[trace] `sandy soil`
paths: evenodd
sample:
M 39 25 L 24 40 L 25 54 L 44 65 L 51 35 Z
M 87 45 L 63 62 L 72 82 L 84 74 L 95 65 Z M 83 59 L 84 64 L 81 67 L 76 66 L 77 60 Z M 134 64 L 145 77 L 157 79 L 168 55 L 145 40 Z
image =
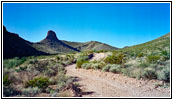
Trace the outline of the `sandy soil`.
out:
M 108 54 L 104 53 L 94 53 L 93 55 L 93 59 L 92 57 L 91 61 L 103 59 L 106 57 L 107 57 Z
M 155 85 L 153 84 L 157 83 L 162 84 L 162 82 L 161 81 L 153 80 L 138 80 L 134 78 L 130 78 L 121 74 L 116 74 L 109 72 L 103 72 L 99 70 L 95 70 L 91 69 L 87 70 L 83 69 L 76 69 L 76 64 L 74 64 L 66 67 L 67 73 L 67 75 L 72 76 L 76 78 L 76 83 L 78 83 L 83 92 L 82 96 L 85 97 L 170 97 L 170 89 L 168 88 L 158 87 Z M 95 56 L 94 55 L 93 59 L 98 59 L 98 57 L 103 58 L 103 54 L 101 54 L 101 57 L 97 54 L 96 53 L 97 57 Z

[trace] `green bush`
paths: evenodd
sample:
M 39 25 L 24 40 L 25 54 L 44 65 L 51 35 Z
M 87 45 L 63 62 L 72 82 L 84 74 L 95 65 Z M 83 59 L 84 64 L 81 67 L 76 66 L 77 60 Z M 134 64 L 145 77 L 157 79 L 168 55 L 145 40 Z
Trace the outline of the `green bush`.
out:
M 77 58 L 77 63 L 76 61 L 77 68 L 81 68 L 82 64 L 87 63 L 88 63 L 88 61 L 89 57 L 87 56 L 82 56 Z
M 3 60 L 3 67 L 5 68 L 9 68 L 7 69 L 13 68 L 24 63 L 26 60 L 26 58 L 24 57 L 20 59 L 21 58 L 16 57 L 12 59 L 9 59 Z
M 114 54 L 111 56 L 106 57 L 104 61 L 105 63 L 114 64 L 120 64 L 124 63 L 124 54 L 121 53 L 117 55 Z
M 27 66 L 23 66 L 25 67 L 21 66 L 18 68 L 14 70 L 17 72 L 25 71 L 27 68 Z
M 160 58 L 160 56 L 158 55 L 151 55 L 147 56 L 147 59 L 149 63 L 156 63 Z
M 142 53 L 138 53 L 137 57 L 143 57 L 145 55 Z
M 84 65 L 83 63 L 81 67 L 84 69 L 91 69 L 91 65 L 92 67 L 91 63 L 84 63 Z
M 120 72 L 120 65 L 113 64 L 112 66 L 111 64 L 109 71 L 115 73 Z
M 145 68 L 143 73 L 142 76 L 143 78 L 152 79 L 157 79 L 157 75 L 155 70 L 152 68 L 149 67 Z
M 157 73 L 157 76 L 159 80 L 162 80 L 168 82 L 170 81 L 170 65 L 166 66 L 161 70 Z
M 39 61 L 32 65 L 34 69 L 40 72 L 42 72 L 46 70 L 48 70 L 49 61 L 45 61 L 47 60 L 43 61 Z
M 121 71 L 122 74 L 128 76 L 130 76 L 130 70 L 129 72 L 128 68 L 122 68 Z
M 160 53 L 165 56 L 169 56 L 169 53 L 165 50 L 164 50 Z
M 103 70 L 101 71 L 108 72 L 111 66 L 109 63 L 108 65 L 107 65 L 101 69 Z
M 12 82 L 13 81 L 9 80 L 9 76 L 7 75 L 3 75 L 3 85 L 5 86 L 9 86 Z
M 78 60 L 76 65 L 78 65 L 75 67 L 80 68 L 81 68 L 82 64 L 87 63 L 88 63 L 88 61 L 82 60 Z
M 163 62 L 164 61 L 171 59 L 170 58 L 170 53 L 165 50 L 161 52 Z
M 34 64 L 38 63 L 38 61 L 35 57 L 34 59 L 30 59 L 29 62 L 29 64 Z
M 58 60 L 59 60 L 63 59 L 59 56 L 56 56 L 57 61 Z
M 143 72 L 144 72 L 142 68 L 134 68 L 130 73 L 129 71 L 129 76 L 135 78 L 139 79 L 142 78 Z
M 69 77 L 64 74 L 59 73 L 56 79 L 57 80 L 56 83 L 58 85 L 58 89 L 61 90 L 66 87 L 73 82 L 73 79 Z
M 44 90 L 48 87 L 49 83 L 49 79 L 48 78 L 40 77 L 36 77 L 38 78 L 34 78 L 34 79 L 29 81 L 29 82 L 26 83 L 26 87 L 37 87 Z
M 100 69 L 100 65 L 97 63 L 96 63 L 92 65 L 93 68 L 97 70 L 98 69 Z
M 28 88 L 26 88 L 22 90 L 22 94 L 28 97 L 32 97 L 40 93 L 41 93 L 42 90 L 40 88 L 36 87 L 31 87 L 33 88 L 30 87 Z
M 139 67 L 144 68 L 149 67 L 151 65 L 149 63 L 143 62 L 139 64 Z
M 50 68 L 47 68 L 49 69 L 44 72 L 45 74 L 46 75 L 50 77 L 53 76 L 55 76 L 57 72 L 55 72 L 57 71 Z

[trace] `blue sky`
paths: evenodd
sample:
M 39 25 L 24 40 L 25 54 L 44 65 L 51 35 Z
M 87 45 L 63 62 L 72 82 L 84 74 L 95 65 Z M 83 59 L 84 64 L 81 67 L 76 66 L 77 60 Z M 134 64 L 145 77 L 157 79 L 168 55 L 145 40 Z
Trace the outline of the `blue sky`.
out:
M 62 40 L 74 41 L 79 42 L 85 42 L 93 40 L 102 42 L 117 47 L 121 48 L 121 47 L 134 45 L 146 42 L 157 38 L 169 32 L 170 32 L 170 3 L 3 3 L 3 24 L 9 32 L 17 33 L 21 37 L 32 42 L 37 42 L 45 38 L 48 30 L 52 30 L 56 32 L 58 38 Z

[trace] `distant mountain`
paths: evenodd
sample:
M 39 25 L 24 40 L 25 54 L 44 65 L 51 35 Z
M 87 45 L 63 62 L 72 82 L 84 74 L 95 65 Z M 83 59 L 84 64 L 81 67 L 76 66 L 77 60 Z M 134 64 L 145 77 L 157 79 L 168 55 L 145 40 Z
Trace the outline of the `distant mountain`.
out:
M 48 54 L 37 50 L 31 46 L 32 44 L 32 43 L 23 39 L 17 35 L 18 34 L 8 32 L 4 26 L 3 27 L 3 58 L 8 58 L 17 57 L 15 56 L 19 57 L 28 56 L 39 55 L 43 55 Z
M 56 32 L 54 32 L 50 30 L 51 31 L 48 31 L 46 38 L 39 42 L 33 44 L 32 46 L 38 50 L 44 52 L 51 54 L 61 53 L 74 52 L 78 52 L 80 51 L 75 48 L 66 44 L 57 38 L 56 34 L 54 33 Z
M 48 31 L 46 38 L 40 41 L 41 42 L 34 43 L 27 41 L 18 36 L 17 34 L 8 32 L 4 26 L 3 29 L 3 57 L 5 58 L 20 57 L 27 56 L 40 55 L 55 54 L 60 53 L 77 52 L 89 50 L 97 50 L 95 51 L 104 50 L 114 50 L 118 48 L 99 42 L 95 41 L 86 42 L 84 43 L 76 42 L 72 42 L 61 40 L 58 39 L 55 32 L 51 31 L 52 30 Z
M 115 50 L 119 48 L 117 48 L 112 46 L 99 42 L 95 41 L 91 41 L 83 43 L 77 42 L 71 42 L 63 40 L 62 39 L 63 42 L 69 45 L 74 47 L 75 48 L 76 48 L 81 51 L 94 50 L 98 51 L 101 50 Z

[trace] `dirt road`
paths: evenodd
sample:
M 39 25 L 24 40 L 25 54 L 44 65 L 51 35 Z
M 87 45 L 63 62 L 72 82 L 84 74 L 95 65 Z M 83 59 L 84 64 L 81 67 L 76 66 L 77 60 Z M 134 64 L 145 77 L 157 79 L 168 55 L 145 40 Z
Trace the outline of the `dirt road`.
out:
M 95 70 L 89 69 L 90 70 L 80 69 L 76 69 L 76 64 L 74 64 L 66 67 L 67 73 L 67 75 L 75 77 L 78 80 L 75 82 L 82 86 L 80 87 L 84 93 L 83 94 L 82 96 L 85 97 L 169 97 L 170 95 L 170 93 L 169 88 L 157 87 L 153 84 L 160 83 L 161 83 L 160 81 L 152 80 L 149 81 L 145 80 L 138 80 L 134 78 L 130 78 L 121 74 L 116 74 L 109 72 L 103 72 L 99 70 Z

